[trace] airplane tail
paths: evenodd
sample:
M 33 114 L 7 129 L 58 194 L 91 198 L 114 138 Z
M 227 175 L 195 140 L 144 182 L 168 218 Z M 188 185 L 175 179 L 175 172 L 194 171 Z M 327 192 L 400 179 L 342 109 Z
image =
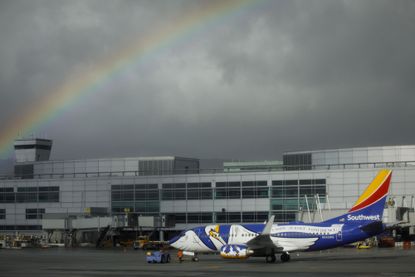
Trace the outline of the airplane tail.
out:
M 351 209 L 345 214 L 341 216 L 331 219 L 325 222 L 332 224 L 339 223 L 357 224 L 361 225 L 376 221 L 381 221 L 382 219 L 385 203 L 387 197 L 391 179 L 392 171 L 384 169 L 380 171 L 377 175 L 361 195 Z

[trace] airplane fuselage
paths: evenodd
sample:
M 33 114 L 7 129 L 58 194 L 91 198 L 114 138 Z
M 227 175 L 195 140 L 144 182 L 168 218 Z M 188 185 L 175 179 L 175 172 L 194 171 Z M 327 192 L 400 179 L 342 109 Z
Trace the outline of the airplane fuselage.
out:
M 204 252 L 219 252 L 223 258 L 246 258 L 250 256 L 265 256 L 267 262 L 275 262 L 275 253 L 282 253 L 281 260 L 284 262 L 289 260 L 289 252 L 322 250 L 336 247 L 365 239 L 381 233 L 385 230 L 382 220 L 383 211 L 390 184 L 392 171 L 388 170 L 381 170 L 347 213 L 320 223 L 310 224 L 299 222 L 294 222 L 287 224 L 274 224 L 274 214 L 266 224 L 243 224 L 221 225 L 211 225 L 198 227 L 185 231 L 170 241 L 171 245 L 178 249 L 199 253 Z
M 375 232 L 365 232 L 360 229 L 358 225 L 349 226 L 344 224 L 332 224 L 328 225 L 322 224 L 311 224 L 298 223 L 294 224 L 274 224 L 271 229 L 270 238 L 277 249 L 281 249 L 277 252 L 313 251 L 327 249 L 344 245 L 353 242 L 366 239 L 381 232 L 382 230 Z M 219 252 L 224 245 L 243 245 L 257 236 L 261 234 L 265 224 L 235 224 L 233 225 L 211 225 L 198 227 L 188 230 L 180 235 L 177 241 L 172 242 L 173 246 L 183 250 L 201 253 L 208 252 Z

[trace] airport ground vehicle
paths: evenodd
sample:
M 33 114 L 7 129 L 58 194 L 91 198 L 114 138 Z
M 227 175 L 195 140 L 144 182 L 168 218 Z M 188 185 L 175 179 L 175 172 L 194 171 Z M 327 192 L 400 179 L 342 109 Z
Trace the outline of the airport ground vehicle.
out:
M 156 251 L 150 252 L 150 251 L 146 253 L 146 259 L 147 263 L 169 263 L 171 259 L 169 253 L 162 251 Z
M 368 249 L 372 248 L 372 246 L 368 244 L 367 244 L 364 242 L 359 242 L 356 244 L 356 248 L 359 249 Z
M 137 250 L 140 249 L 145 250 L 143 251 L 150 250 L 156 250 L 161 249 L 168 248 L 168 243 L 163 241 L 151 241 L 149 237 L 150 236 L 139 236 L 132 244 L 133 249 Z

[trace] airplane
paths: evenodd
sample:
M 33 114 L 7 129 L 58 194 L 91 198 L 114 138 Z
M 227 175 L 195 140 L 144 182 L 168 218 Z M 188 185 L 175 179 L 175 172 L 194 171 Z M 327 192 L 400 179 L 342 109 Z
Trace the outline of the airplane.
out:
M 293 222 L 285 224 L 274 224 L 274 215 L 270 218 L 268 222 L 263 224 L 240 224 L 210 225 L 198 227 L 183 231 L 168 242 L 171 246 L 193 257 L 193 261 L 198 261 L 197 254 L 213 252 L 219 253 L 223 258 L 232 259 L 244 259 L 250 257 L 265 257 L 266 263 L 272 263 L 276 261 L 276 254 L 281 254 L 280 258 L 282 262 L 289 262 L 291 252 L 315 251 L 333 248 L 363 240 L 379 234 L 385 231 L 386 226 L 382 221 L 383 212 L 388 192 L 392 174 L 391 170 L 384 169 L 379 171 L 377 175 L 360 196 L 354 205 L 346 214 L 318 223 Z

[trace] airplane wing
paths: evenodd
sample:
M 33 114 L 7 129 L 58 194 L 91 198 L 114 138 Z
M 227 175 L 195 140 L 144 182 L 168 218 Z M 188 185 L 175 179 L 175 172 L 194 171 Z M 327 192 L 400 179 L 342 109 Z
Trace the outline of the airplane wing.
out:
M 268 253 L 277 252 L 290 251 L 302 249 L 307 249 L 319 239 L 317 237 L 311 238 L 279 238 L 272 240 L 270 234 L 271 230 L 274 220 L 274 216 L 272 216 L 264 228 L 261 234 L 252 239 L 246 243 L 249 248 L 257 252 L 262 253 Z
M 312 238 L 278 238 L 278 240 L 273 243 L 277 243 L 282 250 L 285 251 L 305 250 L 309 248 L 311 246 L 315 244 L 315 242 L 319 239 L 316 237 Z
M 250 249 L 255 250 L 264 250 L 266 251 L 267 249 L 271 250 L 275 250 L 279 251 L 283 248 L 276 245 L 275 245 L 271 239 L 270 234 L 271 229 L 274 222 L 274 218 L 275 216 L 273 215 L 265 226 L 261 234 L 260 234 L 246 243 L 246 244 Z
M 360 227 L 361 230 L 367 233 L 381 233 L 384 229 L 383 222 L 381 221 L 374 221 L 370 223 Z
M 398 227 L 403 227 L 401 226 L 409 223 L 406 221 L 396 221 L 394 222 L 384 223 L 385 227 L 386 230 L 390 230 Z

